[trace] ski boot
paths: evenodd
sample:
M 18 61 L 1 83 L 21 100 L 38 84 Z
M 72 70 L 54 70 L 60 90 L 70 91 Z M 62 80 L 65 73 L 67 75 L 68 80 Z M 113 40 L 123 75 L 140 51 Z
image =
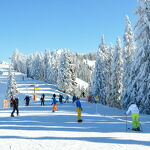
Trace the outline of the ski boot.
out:
M 140 127 L 139 127 L 135 130 L 137 131 L 141 131 Z
M 78 122 L 82 122 L 82 120 L 78 120 Z

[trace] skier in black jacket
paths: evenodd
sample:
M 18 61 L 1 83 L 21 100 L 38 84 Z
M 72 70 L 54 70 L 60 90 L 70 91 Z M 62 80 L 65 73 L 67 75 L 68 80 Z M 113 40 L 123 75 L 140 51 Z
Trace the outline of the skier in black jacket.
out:
M 30 99 L 31 98 L 27 95 L 24 100 L 26 100 L 26 106 L 29 106 Z
M 42 94 L 41 99 L 40 97 L 41 102 L 41 106 L 44 105 L 45 100 L 44 97 L 45 99 L 45 94 Z
M 14 113 L 16 109 L 17 112 L 17 117 L 19 115 L 19 111 L 18 107 L 19 103 L 19 99 L 17 98 L 16 98 L 12 100 L 12 104 L 13 110 L 11 114 L 11 117 L 14 117 Z

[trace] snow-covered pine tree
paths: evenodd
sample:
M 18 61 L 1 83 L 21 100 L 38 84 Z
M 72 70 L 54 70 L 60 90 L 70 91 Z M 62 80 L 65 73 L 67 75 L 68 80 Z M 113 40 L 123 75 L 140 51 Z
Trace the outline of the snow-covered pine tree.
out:
M 27 59 L 26 63 L 27 69 L 26 67 L 27 71 L 27 78 L 31 77 L 32 78 L 33 78 L 32 73 L 32 69 L 33 59 L 33 55 L 31 53 L 28 57 L 27 55 Z
M 14 73 L 13 75 L 11 64 L 9 68 L 8 81 L 7 86 L 6 97 L 9 98 L 12 96 L 15 96 L 16 92 L 17 94 L 18 92 L 15 79 L 14 78 Z
M 112 108 L 113 107 L 121 108 L 121 96 L 120 98 L 122 91 L 122 75 L 123 71 L 122 62 L 123 64 L 122 57 L 122 53 L 121 40 L 118 38 L 117 37 L 116 45 L 115 49 L 114 54 L 112 65 L 112 74 L 111 78 L 112 84 L 112 90 L 111 94 L 112 92 L 111 100 L 109 100 L 109 104 Z
M 126 23 L 124 35 L 124 40 L 123 55 L 123 90 L 122 99 L 123 101 L 122 102 L 124 106 L 124 97 L 126 96 L 126 92 L 128 91 L 126 91 L 129 85 L 128 86 L 129 82 L 129 79 L 131 75 L 131 66 L 133 59 L 134 54 L 136 47 L 135 49 L 135 45 L 134 40 L 135 42 L 134 36 L 134 32 L 133 34 L 131 23 L 128 16 L 126 16 Z
M 32 63 L 32 65 L 33 75 L 32 75 L 34 79 L 39 80 L 43 80 L 44 78 L 44 63 L 42 54 L 38 53 L 34 53 L 34 59 Z
M 138 20 L 136 26 L 136 32 L 135 36 L 137 48 L 134 58 L 134 61 L 131 70 L 132 72 L 129 83 L 130 83 L 127 89 L 126 97 L 124 99 L 124 106 L 125 108 L 129 105 L 130 101 L 135 101 L 138 103 L 140 111 L 144 113 L 150 114 L 150 1 L 148 0 L 139 0 L 138 3 L 138 7 L 136 11 L 136 12 L 138 16 Z
M 108 78 L 107 77 L 108 70 L 106 69 L 108 69 L 107 64 L 108 62 L 107 61 L 108 57 L 107 59 L 108 50 L 105 43 L 104 36 L 101 39 L 101 43 L 99 47 L 99 51 L 97 52 L 97 56 L 95 66 L 93 73 L 93 75 L 91 87 L 90 94 L 91 92 L 91 97 L 95 98 L 95 96 L 99 96 L 100 98 L 100 100 L 102 104 L 106 104 L 106 90 L 107 86 L 106 88 Z
M 19 57 L 19 53 L 20 53 L 18 49 L 16 49 L 13 53 L 13 54 L 11 58 L 11 62 L 12 60 L 14 70 L 19 71 L 20 70 L 18 65 L 19 63 L 18 64 Z
M 111 91 L 112 93 L 112 79 L 111 81 L 112 77 L 112 65 L 114 54 L 114 48 L 112 44 L 111 43 L 108 49 L 108 66 L 107 66 L 108 68 L 108 72 L 107 77 L 108 75 L 107 85 L 106 94 L 107 92 L 106 96 L 106 100 L 108 105 L 110 105 L 110 102 L 112 94 Z
M 49 70 L 51 70 L 50 65 L 51 67 L 51 63 L 50 60 L 51 62 L 51 57 L 50 52 L 47 48 L 45 51 L 44 58 L 44 81 L 48 82 L 49 83 L 50 83 L 49 78 L 50 74 L 49 76 Z
M 12 60 L 14 70 L 18 71 L 19 72 L 26 73 L 27 70 L 25 69 L 27 68 L 26 65 L 26 59 L 27 59 L 25 55 L 24 55 L 17 49 L 16 49 L 13 54 L 11 58 L 11 62 Z
M 56 51 L 54 52 L 53 53 L 51 57 L 50 64 L 51 65 L 49 71 L 48 69 L 49 73 L 49 79 L 50 83 L 55 84 L 57 84 L 58 72 L 58 68 L 61 54 L 60 54 Z
M 60 60 L 60 64 L 58 70 L 58 74 L 57 83 L 58 87 L 60 90 L 70 94 L 73 94 L 74 92 L 74 90 L 76 86 L 75 78 L 76 79 L 74 71 L 73 66 L 69 52 L 66 50 L 63 52 L 62 52 Z

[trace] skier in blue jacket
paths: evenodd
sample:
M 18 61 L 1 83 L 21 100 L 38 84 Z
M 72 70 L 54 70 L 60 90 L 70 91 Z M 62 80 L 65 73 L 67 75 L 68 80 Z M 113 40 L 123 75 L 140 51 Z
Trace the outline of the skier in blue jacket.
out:
M 76 110 L 78 114 L 78 122 L 82 122 L 81 115 L 82 108 L 81 103 L 78 97 L 77 98 L 75 102 L 76 104 Z

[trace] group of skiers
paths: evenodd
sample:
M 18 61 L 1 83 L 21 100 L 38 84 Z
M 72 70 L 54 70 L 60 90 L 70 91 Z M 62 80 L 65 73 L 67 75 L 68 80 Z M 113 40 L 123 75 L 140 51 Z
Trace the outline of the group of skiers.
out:
M 77 120 L 78 122 L 82 122 L 81 115 L 82 108 L 81 103 L 78 97 L 74 96 L 76 95 L 74 93 L 72 100 L 73 104 L 75 101 L 76 105 L 76 110 L 78 114 L 78 119 Z M 52 99 L 53 101 L 51 105 L 53 105 L 52 110 L 52 112 L 58 111 L 57 104 L 58 106 L 58 101 L 56 99 L 56 95 L 54 92 Z M 61 95 L 59 95 L 59 101 L 61 105 L 62 103 L 63 96 Z M 69 102 L 69 96 L 66 96 L 66 101 L 64 102 Z
M 131 111 L 132 121 L 132 130 L 136 131 L 140 131 L 141 129 L 140 130 L 139 114 L 139 110 L 137 106 L 136 102 L 131 102 L 129 107 L 125 114 L 126 115 L 128 115 Z M 82 108 L 81 103 L 79 97 L 76 97 L 75 93 L 72 98 L 72 102 L 76 104 L 76 110 L 78 115 L 77 116 L 77 120 L 78 122 L 82 122 L 81 116 Z M 19 103 L 19 99 L 18 97 L 14 98 L 12 95 L 10 102 L 10 106 L 14 109 L 13 110 L 11 113 L 11 117 L 14 117 L 14 112 L 16 111 L 18 117 L 19 113 L 19 111 L 18 107 Z M 58 106 L 58 101 L 56 99 L 56 94 L 54 93 L 52 97 L 52 101 L 53 101 L 51 105 L 53 105 L 52 110 L 52 112 L 58 111 L 57 104 Z M 41 101 L 41 106 L 44 105 L 45 98 L 45 94 L 42 94 L 40 99 Z M 29 106 L 30 99 L 31 98 L 27 95 L 24 100 L 26 101 L 26 106 Z M 63 102 L 63 98 L 64 98 L 60 93 L 58 100 L 59 98 L 59 103 L 62 104 Z M 67 94 L 65 102 L 63 103 L 69 102 L 69 97 Z M 97 97 L 99 96 L 95 97 L 95 102 L 96 104 L 99 100 L 99 97 Z

